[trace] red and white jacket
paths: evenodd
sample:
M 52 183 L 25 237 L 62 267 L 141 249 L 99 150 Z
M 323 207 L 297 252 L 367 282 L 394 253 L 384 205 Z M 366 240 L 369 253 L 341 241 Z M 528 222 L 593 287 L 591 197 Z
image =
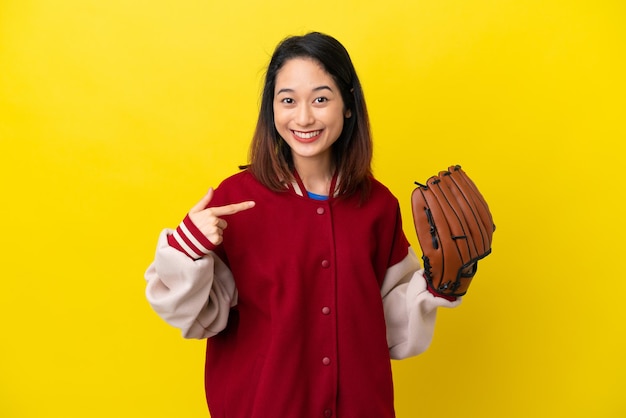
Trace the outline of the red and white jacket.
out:
M 451 301 L 432 295 L 428 290 L 419 262 L 404 236 L 398 201 L 379 181 L 372 180 L 371 197 L 361 205 L 357 196 L 345 199 L 332 197 L 326 201 L 312 200 L 302 193 L 303 184 L 295 184 L 283 192 L 273 192 L 263 186 L 246 170 L 225 180 L 215 191 L 211 206 L 218 206 L 250 200 L 256 201 L 255 207 L 225 218 L 228 223 L 222 244 L 216 248 L 187 218 L 174 230 L 164 230 L 159 238 L 155 258 L 146 273 L 148 302 L 167 323 L 181 330 L 185 338 L 208 338 L 205 372 L 207 402 L 213 418 L 322 417 L 361 418 L 366 417 L 394 417 L 390 358 L 399 359 L 419 354 L 427 348 L 432 340 L 437 307 L 456 307 L 461 300 Z

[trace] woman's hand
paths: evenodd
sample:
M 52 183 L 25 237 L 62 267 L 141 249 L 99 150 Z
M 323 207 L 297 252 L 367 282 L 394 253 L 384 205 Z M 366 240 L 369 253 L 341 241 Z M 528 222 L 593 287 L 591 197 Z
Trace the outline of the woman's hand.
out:
M 222 243 L 223 237 L 223 230 L 227 227 L 227 223 L 221 216 L 234 214 L 254 207 L 255 201 L 248 201 L 217 207 L 207 207 L 212 199 L 214 192 L 213 188 L 210 188 L 207 193 L 189 212 L 189 217 L 196 227 L 216 246 Z

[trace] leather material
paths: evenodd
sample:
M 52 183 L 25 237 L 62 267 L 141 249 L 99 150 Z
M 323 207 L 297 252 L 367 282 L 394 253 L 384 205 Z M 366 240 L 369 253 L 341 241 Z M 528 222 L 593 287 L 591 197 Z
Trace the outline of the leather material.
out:
M 423 255 L 425 274 L 429 288 L 433 293 L 448 297 L 458 297 L 466 293 L 477 270 L 478 261 L 490 254 L 495 225 L 488 204 L 474 183 L 458 164 L 429 178 L 426 184 L 417 183 L 418 187 L 413 191 L 411 198 L 414 226 Z

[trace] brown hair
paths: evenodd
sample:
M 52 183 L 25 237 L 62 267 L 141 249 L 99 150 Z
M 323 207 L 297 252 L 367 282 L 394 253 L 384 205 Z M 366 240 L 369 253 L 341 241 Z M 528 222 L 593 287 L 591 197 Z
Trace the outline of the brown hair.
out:
M 348 196 L 359 191 L 363 201 L 369 193 L 372 173 L 371 166 L 373 148 L 366 105 L 361 85 L 347 50 L 336 39 L 318 32 L 312 32 L 305 35 L 288 37 L 278 44 L 267 68 L 258 119 L 249 154 L 250 162 L 249 169 L 262 184 L 275 191 L 285 190 L 285 180 L 292 180 L 294 167 L 290 149 L 275 129 L 273 105 L 277 73 L 288 60 L 296 58 L 310 58 L 318 62 L 334 80 L 339 88 L 345 107 L 351 114 L 350 118 L 345 118 L 342 132 L 332 147 L 332 155 L 341 179 L 337 190 L 340 196 Z

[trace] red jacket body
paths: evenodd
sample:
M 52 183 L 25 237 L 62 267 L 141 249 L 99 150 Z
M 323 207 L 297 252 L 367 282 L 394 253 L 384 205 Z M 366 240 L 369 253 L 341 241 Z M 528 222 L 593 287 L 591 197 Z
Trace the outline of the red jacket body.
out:
M 370 198 L 360 204 L 358 196 L 320 201 L 299 195 L 291 188 L 282 192 L 273 192 L 261 185 L 246 171 L 225 180 L 215 191 L 211 206 L 255 200 L 255 208 L 223 218 L 228 222 L 222 245 L 214 251 L 231 269 L 238 291 L 237 305 L 231 310 L 226 328 L 207 342 L 206 363 L 206 395 L 212 418 L 268 418 L 273 417 L 314 418 L 332 417 L 349 418 L 382 418 L 394 416 L 392 374 L 380 288 L 387 269 L 407 256 L 408 243 L 403 233 L 398 201 L 382 184 L 373 179 Z

